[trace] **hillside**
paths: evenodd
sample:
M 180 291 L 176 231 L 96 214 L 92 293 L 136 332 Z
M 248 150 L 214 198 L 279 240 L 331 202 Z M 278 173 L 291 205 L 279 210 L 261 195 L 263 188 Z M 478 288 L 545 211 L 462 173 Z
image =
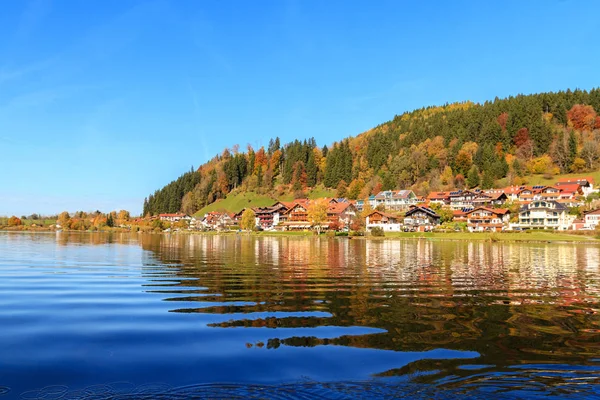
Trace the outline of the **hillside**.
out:
M 293 194 L 284 195 L 280 196 L 276 199 L 270 196 L 257 194 L 256 192 L 235 191 L 228 194 L 225 199 L 220 199 L 204 207 L 194 214 L 198 216 L 202 216 L 209 212 L 218 211 L 232 213 L 236 213 L 247 207 L 264 207 L 272 205 L 275 201 L 290 201 L 294 199 Z M 335 195 L 335 191 L 326 189 L 321 185 L 308 192 L 308 198 L 315 199 L 325 197 L 331 197 Z
M 396 116 L 391 120 L 357 136 L 344 139 L 331 145 L 320 147 L 313 138 L 281 145 L 278 138 L 270 140 L 268 148 L 253 149 L 250 145 L 243 152 L 237 145 L 223 151 L 197 169 L 188 172 L 144 200 L 144 215 L 180 211 L 191 214 L 215 207 L 230 207 L 232 212 L 240 205 L 239 194 L 247 193 L 249 197 L 282 199 L 308 196 L 315 187 L 325 188 L 323 192 L 353 199 L 364 198 L 381 190 L 408 188 L 423 196 L 432 190 L 468 187 L 488 188 L 500 184 L 518 184 L 550 179 L 559 174 L 580 173 L 595 173 L 600 165 L 600 89 L 522 95 L 480 103 L 465 102 L 423 108 Z M 228 201 L 228 194 L 233 191 L 235 195 Z

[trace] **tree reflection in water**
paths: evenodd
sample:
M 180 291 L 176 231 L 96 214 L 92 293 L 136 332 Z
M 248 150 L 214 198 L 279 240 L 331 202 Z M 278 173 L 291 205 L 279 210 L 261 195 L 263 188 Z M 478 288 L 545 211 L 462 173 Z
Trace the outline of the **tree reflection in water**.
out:
M 379 372 L 379 376 L 416 375 L 420 381 L 461 386 L 491 376 L 544 380 L 545 372 L 557 367 L 564 373 L 556 374 L 561 383 L 578 377 L 566 374 L 575 367 L 599 369 L 600 337 L 599 296 L 600 292 L 599 247 L 570 244 L 525 244 L 469 242 L 438 242 L 426 240 L 395 240 L 379 241 L 313 238 L 226 236 L 171 236 L 149 235 L 140 238 L 143 249 L 148 250 L 144 264 L 148 267 L 149 290 L 165 293 L 167 301 L 185 303 L 183 307 L 174 306 L 172 311 L 221 315 L 223 320 L 208 325 L 217 328 L 272 328 L 272 337 L 265 345 L 266 349 L 276 349 L 282 346 L 309 347 L 330 345 L 409 352 L 443 349 L 478 352 L 480 357 L 467 359 L 419 360 L 397 370 Z M 288 337 L 285 331 L 290 328 L 328 327 L 375 328 L 375 332 L 326 337 L 314 335 Z M 169 265 L 168 273 L 153 273 L 156 264 Z

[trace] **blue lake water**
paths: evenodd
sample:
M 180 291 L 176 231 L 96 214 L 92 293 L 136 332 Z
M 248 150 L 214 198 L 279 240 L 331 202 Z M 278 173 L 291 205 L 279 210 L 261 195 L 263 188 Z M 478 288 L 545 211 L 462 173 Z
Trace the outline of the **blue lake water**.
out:
M 31 233 L 0 232 L 0 399 L 269 398 L 529 398 L 600 397 L 600 246 L 571 244 L 527 244 L 414 240 L 362 240 L 282 237 L 142 235 L 85 233 Z

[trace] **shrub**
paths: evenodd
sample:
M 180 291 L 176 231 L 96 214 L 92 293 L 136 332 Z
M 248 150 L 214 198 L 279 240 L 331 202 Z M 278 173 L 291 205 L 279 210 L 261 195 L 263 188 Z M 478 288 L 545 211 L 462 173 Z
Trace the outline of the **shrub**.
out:
M 384 237 L 385 235 L 385 233 L 383 229 L 379 227 L 373 227 L 371 230 L 371 235 L 375 237 Z

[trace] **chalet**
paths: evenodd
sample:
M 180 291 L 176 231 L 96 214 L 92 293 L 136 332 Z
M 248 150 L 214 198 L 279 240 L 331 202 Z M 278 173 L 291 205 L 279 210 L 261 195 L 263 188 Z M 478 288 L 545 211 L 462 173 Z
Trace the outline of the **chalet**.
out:
M 584 212 L 584 216 L 583 219 L 585 228 L 592 229 L 596 229 L 596 228 L 600 223 L 600 209 Z
M 482 232 L 486 231 L 499 232 L 503 230 L 508 225 L 510 218 L 510 211 L 507 209 L 496 209 L 485 207 L 478 207 L 466 213 L 467 217 L 467 227 L 470 232 Z
M 446 205 L 450 205 L 450 192 L 430 192 L 430 193 L 427 197 L 427 201 L 430 205 L 433 204 L 439 204 L 443 206 Z
M 368 199 L 372 208 L 376 208 L 378 206 L 383 206 L 387 210 L 406 210 L 412 205 L 416 205 L 418 201 L 417 197 L 412 190 L 405 190 L 393 191 L 389 190 L 380 192 L 373 197 L 373 199 Z
M 336 226 L 339 230 L 344 230 L 350 225 L 352 221 L 355 217 L 357 212 L 356 207 L 352 203 L 348 202 L 336 202 L 338 203 L 333 203 L 328 206 L 327 212 L 328 224 L 330 228 Z
M 527 187 L 523 186 L 509 186 L 498 190 L 503 192 L 507 197 L 508 201 L 518 201 L 519 199 L 519 193 Z
M 213 211 L 205 214 L 201 222 L 202 226 L 207 229 L 218 230 L 228 229 L 230 226 L 234 225 L 233 214 L 229 214 L 222 212 Z
M 582 177 L 580 178 L 565 178 L 561 179 L 557 182 L 555 186 L 560 187 L 565 185 L 574 184 L 578 185 L 581 189 L 582 194 L 586 196 L 594 192 L 597 192 L 598 190 L 594 188 L 594 182 L 593 178 L 589 177 Z
M 308 206 L 309 202 L 303 200 L 295 203 L 284 212 L 280 217 L 280 224 L 283 229 L 308 229 L 311 225 L 308 220 Z
M 473 209 L 473 200 L 479 196 L 479 191 L 463 190 L 457 190 L 449 193 L 450 201 L 450 207 L 455 210 L 468 209 Z
M 504 192 L 500 190 L 493 190 L 487 190 L 480 192 L 478 196 L 473 200 L 473 205 L 475 208 L 483 206 L 500 206 L 504 204 L 508 201 L 508 197 Z
M 373 228 L 378 227 L 386 231 L 401 231 L 401 225 L 398 217 L 387 213 L 376 210 L 367 215 L 366 220 L 366 226 L 367 230 L 371 230 Z
M 461 210 L 453 210 L 453 217 L 452 221 L 455 222 L 467 222 L 467 215 L 466 213 L 470 210 L 465 211 Z
M 421 206 L 413 206 L 406 212 L 405 217 L 403 222 L 405 227 L 415 228 L 424 231 L 433 229 L 436 226 L 440 224 L 440 216 L 433 210 L 427 207 Z
M 280 216 L 288 210 L 288 208 L 284 203 L 279 202 L 269 207 L 259 207 L 251 209 L 255 212 L 255 214 L 257 221 L 257 226 L 259 226 L 263 229 L 270 229 L 280 224 Z
M 166 213 L 162 214 L 158 214 L 161 221 L 177 222 L 181 220 L 188 220 L 192 219 L 186 214 L 182 213 Z
M 522 206 L 519 212 L 519 222 L 518 226 L 523 229 L 545 229 L 566 230 L 570 228 L 575 217 L 568 214 L 568 208 L 562 204 L 556 201 L 536 200 Z

